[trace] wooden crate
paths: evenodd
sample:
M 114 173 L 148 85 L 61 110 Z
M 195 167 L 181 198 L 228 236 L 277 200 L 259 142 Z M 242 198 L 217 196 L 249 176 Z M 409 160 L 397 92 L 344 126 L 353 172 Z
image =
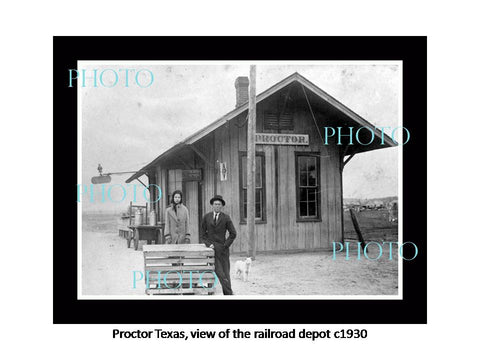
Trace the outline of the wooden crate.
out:
M 146 285 L 146 293 L 158 295 L 213 295 L 215 288 L 220 284 L 214 272 L 214 250 L 209 248 L 202 244 L 171 244 L 167 245 L 143 245 L 144 263 L 144 277 Z

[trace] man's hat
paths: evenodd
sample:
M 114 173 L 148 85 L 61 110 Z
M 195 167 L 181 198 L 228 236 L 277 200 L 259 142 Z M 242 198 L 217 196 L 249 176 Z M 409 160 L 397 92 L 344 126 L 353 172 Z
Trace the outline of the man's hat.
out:
M 216 199 L 217 200 L 221 201 L 223 206 L 225 206 L 225 202 L 222 196 L 220 195 L 216 195 L 210 200 L 210 204 L 213 205 L 213 203 Z

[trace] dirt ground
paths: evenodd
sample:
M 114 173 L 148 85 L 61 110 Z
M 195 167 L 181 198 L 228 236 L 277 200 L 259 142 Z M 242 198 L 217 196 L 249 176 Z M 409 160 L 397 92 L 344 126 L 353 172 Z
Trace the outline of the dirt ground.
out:
M 398 289 L 396 248 L 393 249 L 394 257 L 390 261 L 385 245 L 383 256 L 377 260 L 369 260 L 362 257 L 360 261 L 356 259 L 356 243 L 348 261 L 342 252 L 334 260 L 331 252 L 320 252 L 289 254 L 258 255 L 252 265 L 248 283 L 234 277 L 234 264 L 240 257 L 231 255 L 231 273 L 232 285 L 235 295 L 397 295 Z M 87 224 L 83 229 L 82 254 L 82 295 L 144 295 L 145 286 L 143 281 L 138 281 L 134 289 L 134 271 L 143 272 L 143 256 L 142 251 L 127 247 L 125 239 L 119 237 L 114 227 L 103 227 L 101 223 L 93 226 Z M 379 254 L 376 246 L 370 246 L 369 257 L 374 258 Z M 222 296 L 219 284 L 214 295 Z M 141 246 L 147 242 L 140 242 Z M 136 273 L 137 278 L 141 275 Z
M 133 287 L 133 277 L 134 271 L 143 271 L 144 266 L 142 252 L 127 247 L 126 240 L 113 233 L 89 232 L 83 232 L 82 240 L 82 291 L 83 295 L 145 295 L 145 285 L 143 281 L 138 281 L 138 286 Z
M 389 261 L 387 255 L 378 260 L 371 260 L 351 258 L 347 261 L 345 256 L 340 256 L 334 261 L 331 253 L 308 253 L 281 255 L 258 255 L 253 263 L 248 283 L 232 278 L 232 286 L 235 294 L 291 295 L 397 295 L 398 291 L 397 270 L 397 264 L 396 257 Z M 238 258 L 232 257 L 232 266 Z M 367 255 L 375 258 L 374 251 Z

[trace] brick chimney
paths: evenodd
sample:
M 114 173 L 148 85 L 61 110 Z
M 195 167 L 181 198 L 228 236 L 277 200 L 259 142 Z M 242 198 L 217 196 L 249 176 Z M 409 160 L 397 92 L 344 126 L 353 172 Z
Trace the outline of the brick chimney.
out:
M 247 77 L 242 76 L 237 78 L 235 82 L 236 94 L 236 107 L 238 107 L 242 105 L 247 102 L 248 102 L 248 93 L 249 81 L 248 77 Z

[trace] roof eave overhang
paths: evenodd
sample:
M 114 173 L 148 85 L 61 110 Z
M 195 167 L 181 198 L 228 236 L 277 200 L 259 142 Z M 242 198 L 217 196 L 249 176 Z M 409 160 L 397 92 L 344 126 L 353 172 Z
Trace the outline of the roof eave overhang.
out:
M 263 92 L 256 97 L 256 103 L 259 103 L 274 93 L 282 89 L 296 81 L 309 90 L 362 126 L 372 129 L 377 138 L 382 138 L 382 133 L 372 124 L 328 94 L 297 72 L 291 75 Z M 164 158 L 173 152 L 180 149 L 186 145 L 190 145 L 196 142 L 237 116 L 248 110 L 249 103 L 247 102 L 231 111 L 204 128 L 191 135 L 181 142 L 175 145 L 160 155 L 125 181 L 128 183 L 147 173 L 149 169 L 153 167 L 157 164 Z M 385 134 L 383 136 L 384 144 L 377 147 L 364 148 L 357 152 L 362 152 L 389 147 L 398 145 L 390 137 Z
M 138 171 L 126 180 L 127 184 L 143 175 L 148 174 L 149 170 L 150 170 L 154 167 L 163 159 L 174 152 L 185 146 L 185 142 L 180 142 L 161 154 L 147 165 L 143 167 Z

